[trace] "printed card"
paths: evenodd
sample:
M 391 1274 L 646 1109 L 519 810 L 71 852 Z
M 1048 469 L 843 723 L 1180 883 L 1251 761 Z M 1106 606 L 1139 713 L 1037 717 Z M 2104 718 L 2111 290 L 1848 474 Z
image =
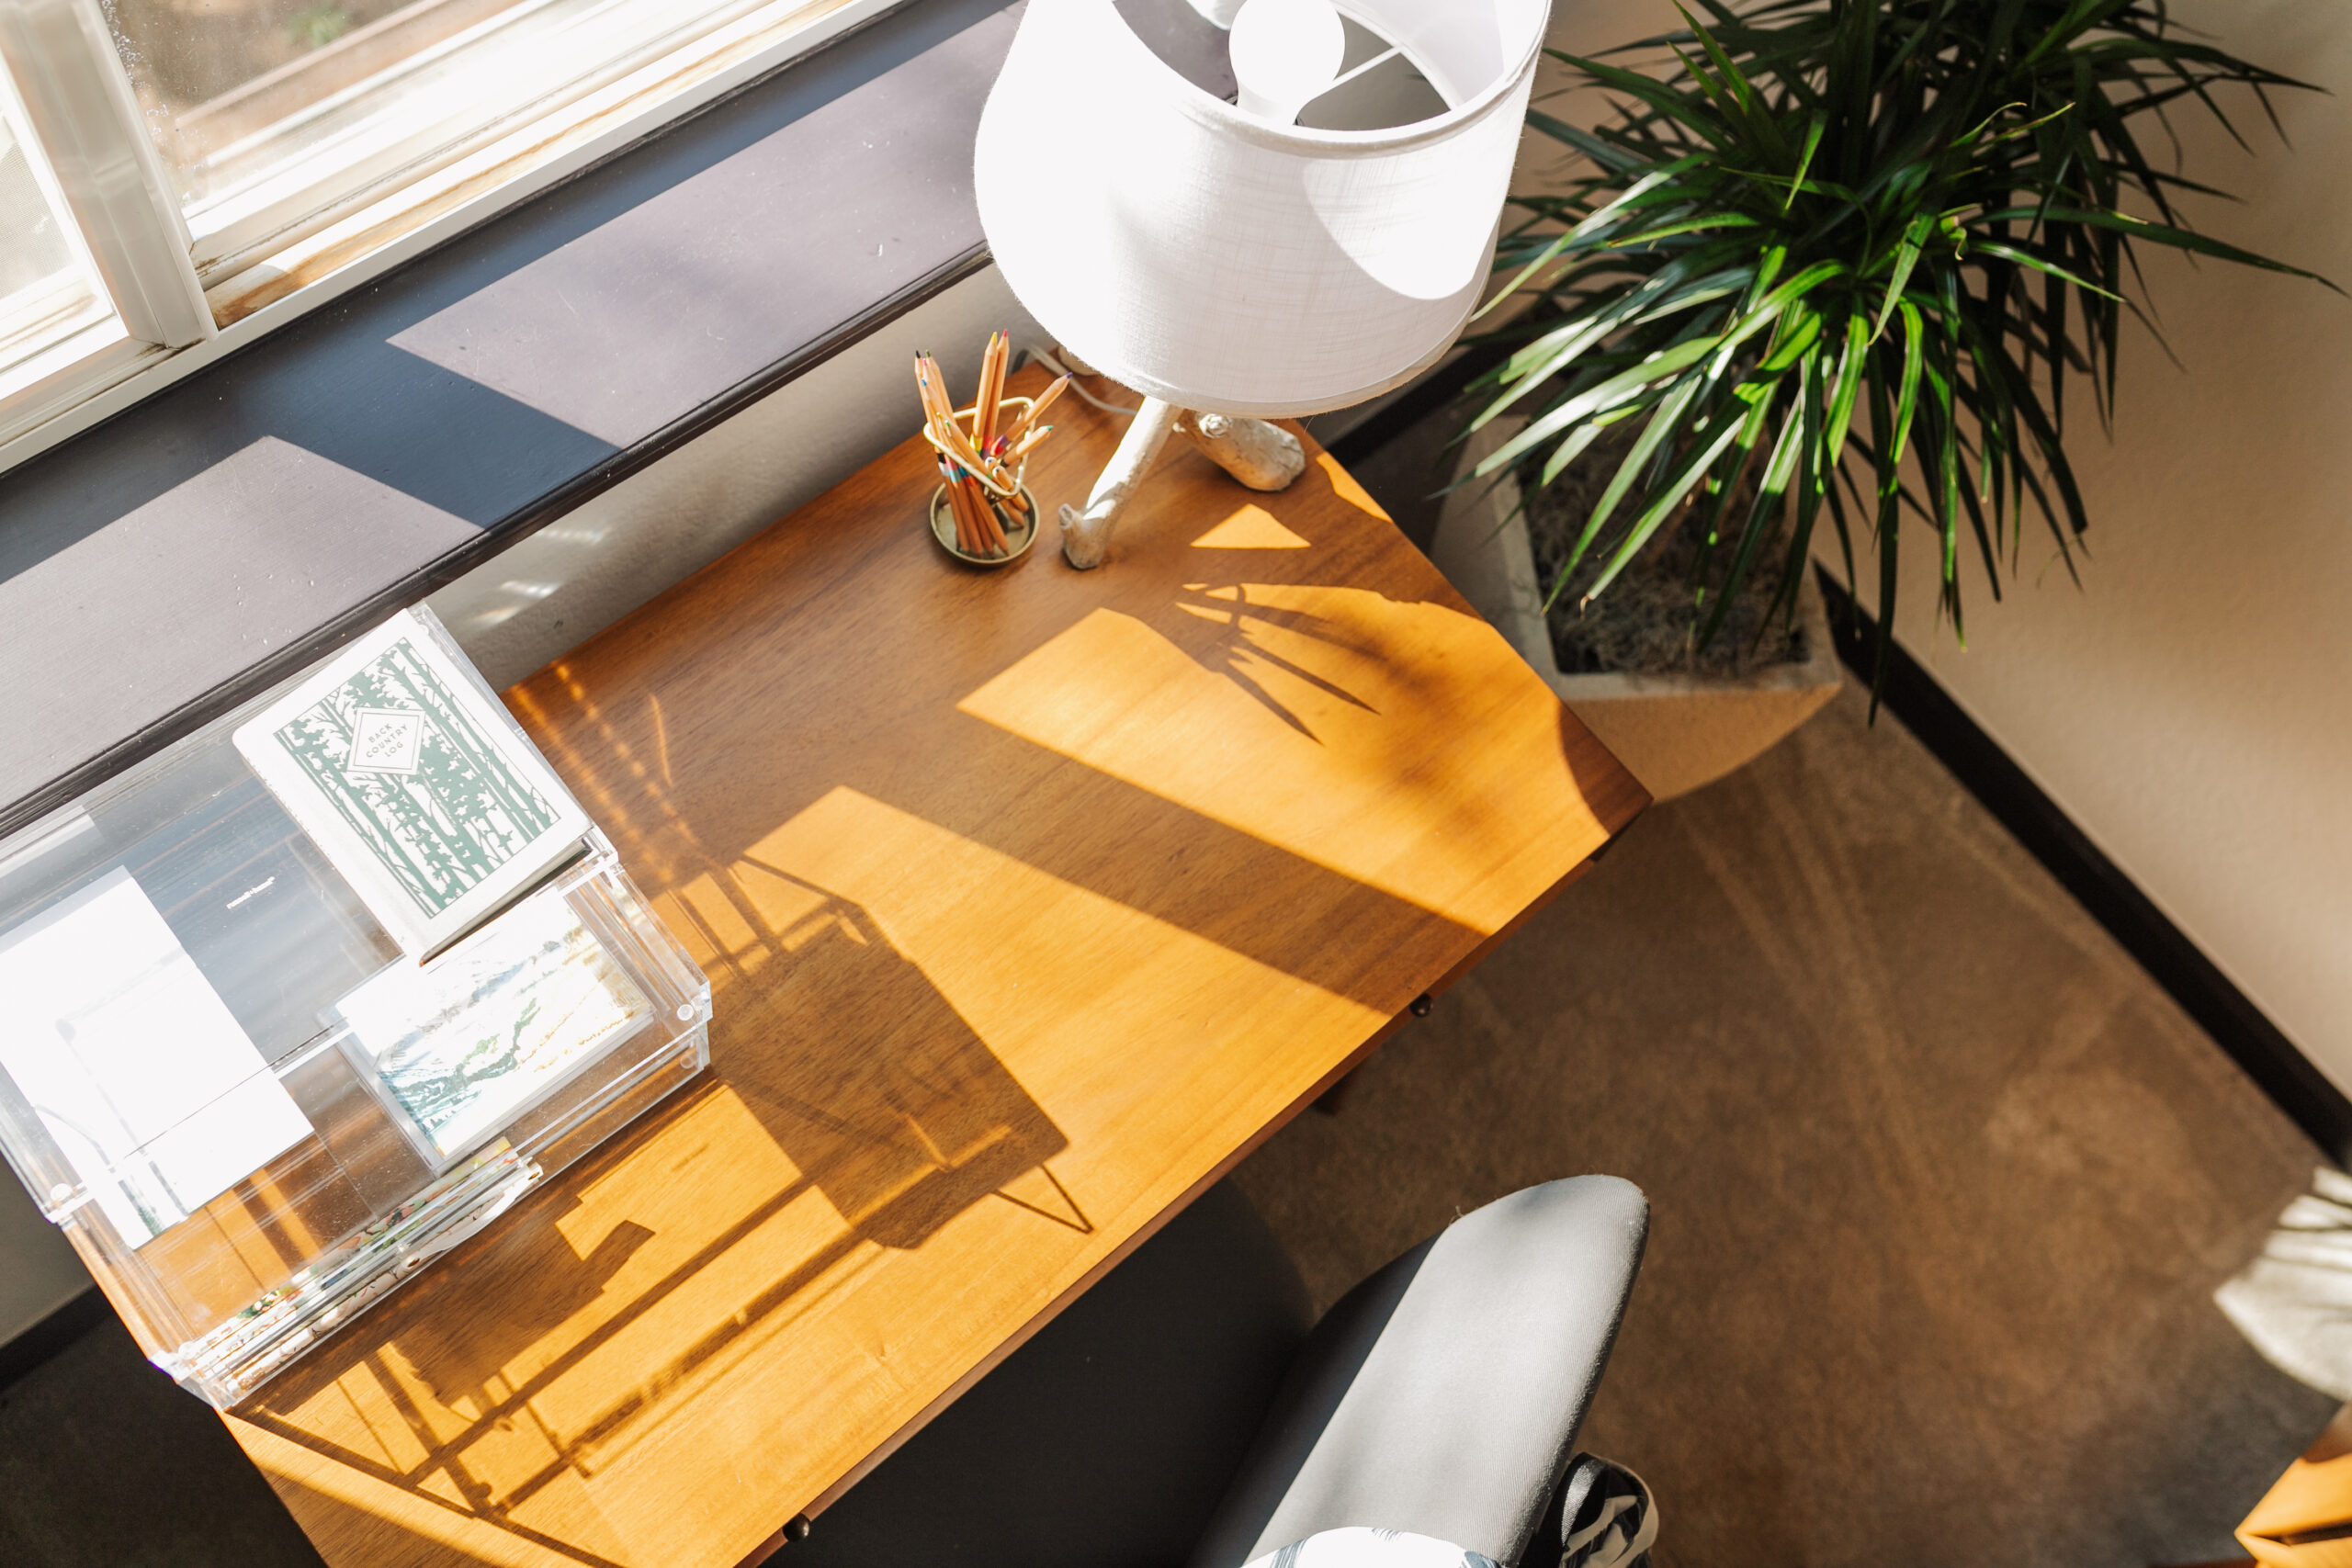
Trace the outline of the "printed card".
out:
M 597 1059 L 606 1045 L 651 1020 L 652 1005 L 573 913 L 558 887 L 542 889 L 426 966 L 393 965 L 341 1001 L 338 1010 L 352 1028 L 345 1047 L 371 1075 L 383 1099 L 436 1170 L 448 1168 Z
M 523 890 L 577 845 L 590 825 L 547 764 L 423 617 L 407 611 L 358 640 L 235 733 L 235 744 L 251 766 L 408 954 L 419 958 L 441 946 Z

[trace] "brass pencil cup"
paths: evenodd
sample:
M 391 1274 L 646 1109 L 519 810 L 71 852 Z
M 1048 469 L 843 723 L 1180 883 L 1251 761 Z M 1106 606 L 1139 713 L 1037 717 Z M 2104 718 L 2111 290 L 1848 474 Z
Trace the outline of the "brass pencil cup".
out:
M 1038 532 L 1036 502 L 1024 484 L 1018 492 L 1028 508 L 1025 517 L 991 494 L 989 502 L 1006 536 L 1006 551 L 999 556 L 970 553 L 957 545 L 955 520 L 944 483 L 935 490 L 930 505 L 929 521 L 933 538 L 943 549 L 957 559 L 979 568 L 1003 567 L 1020 558 L 1033 547 Z
M 955 519 L 944 483 L 934 491 L 929 511 L 930 528 L 936 542 L 955 558 L 983 568 L 1001 567 L 1022 558 L 1034 544 L 1039 529 L 1036 501 L 1025 485 L 1025 461 L 1009 468 L 1013 489 L 1009 493 L 983 475 L 976 477 L 1006 538 L 1006 548 L 1002 554 L 977 554 L 957 545 Z M 1022 396 L 1000 400 L 1000 420 L 1008 425 L 1027 414 L 1035 400 Z M 978 405 L 955 412 L 955 422 L 969 439 L 977 434 Z M 963 465 L 928 427 L 923 434 L 943 459 L 962 469 Z M 1009 494 L 1018 494 L 1026 514 L 1008 504 Z

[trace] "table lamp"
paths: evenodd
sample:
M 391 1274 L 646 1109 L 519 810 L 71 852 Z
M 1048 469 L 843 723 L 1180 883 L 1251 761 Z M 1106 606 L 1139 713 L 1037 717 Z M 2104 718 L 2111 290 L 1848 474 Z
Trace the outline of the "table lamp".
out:
M 1398 386 L 1437 360 L 1460 335 L 1487 277 L 1548 13 L 1548 0 L 1030 0 L 983 113 L 976 147 L 976 191 L 982 225 L 1002 274 L 1025 309 L 1071 353 L 1146 400 L 1083 509 L 1062 508 L 1065 556 L 1081 570 L 1100 563 L 1116 513 L 1180 423 L 1261 447 L 1269 436 L 1297 448 L 1285 433 L 1244 423 L 1351 406 Z M 1384 73 L 1425 99 L 1429 112 L 1404 124 L 1362 124 L 1366 88 Z

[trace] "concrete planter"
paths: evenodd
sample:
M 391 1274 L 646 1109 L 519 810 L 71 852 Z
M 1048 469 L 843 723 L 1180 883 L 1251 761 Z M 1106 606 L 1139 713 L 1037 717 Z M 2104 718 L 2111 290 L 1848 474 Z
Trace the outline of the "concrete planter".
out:
M 1480 481 L 1453 491 L 1447 501 L 1431 550 L 1434 562 L 1475 608 L 1501 632 L 1585 724 L 1660 801 L 1690 792 L 1746 765 L 1799 728 L 1836 694 L 1843 678 L 1816 585 L 1808 574 L 1798 598 L 1807 659 L 1733 678 L 1682 674 L 1566 674 L 1559 671 L 1544 614 L 1524 518 L 1501 521 L 1518 506 L 1517 486 L 1507 478 L 1490 490 Z M 1492 426 L 1475 439 L 1464 459 L 1464 472 L 1509 434 Z

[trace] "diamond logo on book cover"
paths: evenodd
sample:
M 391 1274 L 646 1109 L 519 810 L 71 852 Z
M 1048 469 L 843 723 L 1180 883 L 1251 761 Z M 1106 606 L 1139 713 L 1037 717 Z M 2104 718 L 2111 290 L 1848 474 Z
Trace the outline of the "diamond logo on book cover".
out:
M 353 732 L 345 765 L 345 773 L 384 773 L 412 774 L 419 769 L 425 727 L 424 716 L 415 710 L 364 708 L 355 712 Z
M 404 637 L 389 644 L 276 728 L 275 741 L 312 784 L 373 860 L 428 917 L 441 913 L 521 853 L 557 821 L 557 807 L 510 759 L 430 659 Z

